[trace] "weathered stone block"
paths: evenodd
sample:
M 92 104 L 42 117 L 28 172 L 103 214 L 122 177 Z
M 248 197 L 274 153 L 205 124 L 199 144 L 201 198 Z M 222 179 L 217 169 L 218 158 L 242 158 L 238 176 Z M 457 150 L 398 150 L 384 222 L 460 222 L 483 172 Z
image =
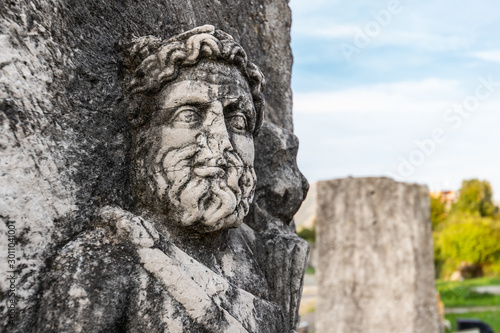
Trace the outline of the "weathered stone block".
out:
M 387 178 L 349 178 L 320 182 L 318 188 L 317 238 L 319 255 L 318 271 L 319 297 L 317 307 L 317 331 L 324 333 L 384 333 L 388 332 L 409 333 L 427 333 L 438 332 L 438 314 L 435 290 L 429 195 L 427 187 L 414 184 L 399 183 Z
M 195 332 L 210 331 L 289 332 L 295 327 L 307 246 L 294 232 L 292 218 L 308 187 L 295 165 L 296 139 L 292 133 L 291 90 L 290 10 L 286 0 L 231 1 L 179 0 L 109 1 L 18 0 L 0 3 L 0 272 L 12 273 L 12 283 L 0 279 L 0 332 L 35 332 L 80 331 L 84 332 L 143 331 Z M 288 164 L 281 176 L 297 178 L 292 182 L 294 200 L 283 209 L 250 207 L 254 195 L 264 197 L 275 192 L 257 187 L 253 170 L 254 154 L 267 154 L 269 139 L 291 154 L 276 157 L 275 165 Z M 149 89 L 139 91 L 157 102 L 148 105 L 158 117 L 146 130 L 137 131 L 138 124 L 129 109 L 148 110 L 127 95 L 143 85 Z M 201 25 L 206 25 L 171 57 L 166 50 L 169 38 Z M 170 64 L 179 65 L 182 51 L 188 57 L 182 59 L 183 70 L 167 80 L 186 83 L 176 91 L 153 86 L 170 75 Z M 180 166 L 159 150 L 168 148 L 194 148 L 199 159 L 179 155 Z M 211 99 L 190 104 L 196 107 L 181 114 L 175 96 Z M 265 93 L 266 107 L 260 100 L 262 78 L 255 65 L 247 66 L 247 56 L 264 72 L 269 88 Z M 145 63 L 137 73 L 138 86 L 125 84 L 136 59 Z M 264 113 L 256 109 L 264 108 L 270 131 L 253 144 Z M 230 159 L 201 157 L 207 149 L 232 153 Z M 283 183 L 272 175 L 258 174 L 263 185 Z M 144 49 L 132 54 L 127 52 L 130 41 L 142 41 Z M 196 133 L 174 135 L 174 130 L 193 128 L 203 123 Z M 167 114 L 176 108 L 179 126 L 173 126 Z M 250 209 L 263 213 L 247 218 L 248 225 L 242 221 Z M 196 180 L 196 189 L 183 186 L 186 180 Z M 8 244 L 14 244 L 13 260 L 9 262 Z M 166 191 L 177 180 L 177 195 Z M 227 57 L 219 64 L 214 63 L 222 53 Z M 6 305 L 15 300 L 13 315 Z M 225 111 L 215 110 L 223 99 Z M 203 111 L 200 119 L 193 113 L 197 108 Z M 144 157 L 145 147 L 156 153 Z M 265 216 L 278 216 L 278 220 L 262 220 Z M 157 130 L 160 124 L 171 131 Z M 195 150 L 192 139 L 199 138 Z M 150 55 L 158 61 L 145 61 Z M 8 238 L 11 227 L 15 237 Z M 197 88 L 186 92 L 186 86 Z M 219 90 L 214 85 L 229 88 Z

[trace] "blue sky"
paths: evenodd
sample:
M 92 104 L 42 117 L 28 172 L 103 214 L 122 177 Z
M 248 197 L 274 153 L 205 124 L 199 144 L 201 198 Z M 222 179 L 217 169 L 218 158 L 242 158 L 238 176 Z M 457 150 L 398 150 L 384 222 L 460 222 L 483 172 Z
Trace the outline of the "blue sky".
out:
M 459 188 L 463 179 L 474 178 L 487 179 L 492 183 L 496 199 L 500 199 L 500 2 L 492 0 L 470 1 L 459 0 L 421 1 L 401 0 L 381 1 L 291 0 L 293 20 L 292 29 L 294 113 L 295 131 L 301 142 L 298 160 L 300 168 L 310 181 L 351 176 L 389 176 L 401 181 L 424 183 L 434 190 Z

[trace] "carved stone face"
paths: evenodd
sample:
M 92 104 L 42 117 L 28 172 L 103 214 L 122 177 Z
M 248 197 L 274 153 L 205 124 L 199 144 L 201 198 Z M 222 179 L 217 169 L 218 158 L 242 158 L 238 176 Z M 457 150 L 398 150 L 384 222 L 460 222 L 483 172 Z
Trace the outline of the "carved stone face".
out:
M 146 177 L 136 177 L 136 181 L 145 181 L 145 198 L 155 198 L 142 203 L 157 211 L 168 216 L 168 221 L 202 232 L 210 232 L 239 226 L 247 213 L 254 194 L 255 185 L 253 132 L 256 115 L 248 84 L 245 79 L 235 67 L 208 61 L 202 61 L 196 66 L 183 69 L 177 79 L 167 84 L 156 97 L 156 108 L 146 126 L 139 130 L 135 143 L 136 168 L 143 169 L 136 171 L 136 175 L 142 174 Z

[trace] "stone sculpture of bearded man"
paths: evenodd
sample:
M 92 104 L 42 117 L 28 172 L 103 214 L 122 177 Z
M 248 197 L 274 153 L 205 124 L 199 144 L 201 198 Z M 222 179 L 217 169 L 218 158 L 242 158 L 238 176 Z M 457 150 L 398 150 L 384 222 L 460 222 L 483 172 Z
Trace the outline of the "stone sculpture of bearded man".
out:
M 131 122 L 133 126 L 133 151 L 132 186 L 136 198 L 143 206 L 165 215 L 168 221 L 198 232 L 210 232 L 239 226 L 247 213 L 254 193 L 256 178 L 253 166 L 254 156 L 253 136 L 262 124 L 264 77 L 258 68 L 248 60 L 244 51 L 230 36 L 205 25 L 164 42 L 151 37 L 144 37 L 132 42 L 128 50 L 129 64 L 133 69 L 127 88 L 130 93 Z
M 53 260 L 43 281 L 44 293 L 36 327 L 41 332 L 277 332 L 293 332 L 297 322 L 298 303 L 307 247 L 293 232 L 290 220 L 306 194 L 307 184 L 296 167 L 295 160 L 297 144 L 292 134 L 266 122 L 264 131 L 274 143 L 268 147 L 269 159 L 285 155 L 288 167 L 281 172 L 286 181 L 270 181 L 259 200 L 265 201 L 268 194 L 286 211 L 287 221 L 265 220 L 273 214 L 251 206 L 256 190 L 254 138 L 263 125 L 264 77 L 259 69 L 249 61 L 242 47 L 229 35 L 210 26 L 201 26 L 165 41 L 152 37 L 141 37 L 127 45 L 124 52 L 125 85 L 132 139 L 131 186 L 136 205 L 129 211 L 116 207 L 103 207 L 92 229 L 81 234 L 62 248 Z M 59 312 L 45 310 L 60 307 Z

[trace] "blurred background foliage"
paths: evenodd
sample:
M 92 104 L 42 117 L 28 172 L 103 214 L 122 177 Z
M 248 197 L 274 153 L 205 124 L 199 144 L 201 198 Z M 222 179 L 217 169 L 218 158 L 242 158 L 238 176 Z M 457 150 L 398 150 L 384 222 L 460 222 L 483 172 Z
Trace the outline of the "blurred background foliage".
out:
M 490 183 L 484 180 L 472 179 L 463 181 L 456 201 L 448 206 L 441 196 L 431 196 L 431 218 L 433 233 L 435 253 L 436 273 L 438 278 L 453 279 L 475 278 L 485 275 L 493 276 L 500 274 L 500 221 L 498 209 L 493 202 L 493 193 Z

